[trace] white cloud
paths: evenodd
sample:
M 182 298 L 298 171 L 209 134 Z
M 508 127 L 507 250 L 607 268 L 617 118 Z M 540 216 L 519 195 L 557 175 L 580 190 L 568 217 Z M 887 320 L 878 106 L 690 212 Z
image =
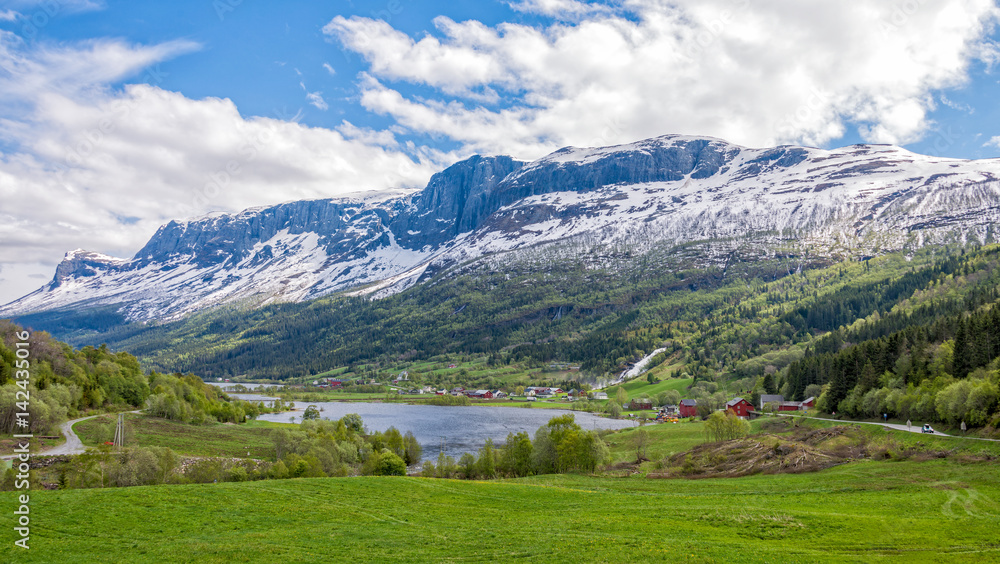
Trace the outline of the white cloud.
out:
M 971 115 L 975 113 L 975 109 L 970 104 L 957 102 L 950 99 L 947 95 L 942 93 L 939 97 L 940 102 L 951 109 Z
M 317 108 L 324 111 L 328 109 L 329 107 L 327 103 L 322 96 L 322 92 L 307 92 L 306 97 L 307 101 L 312 105 Z
M 44 266 L 49 278 L 65 251 L 81 247 L 119 256 L 131 256 L 165 221 L 201 215 L 210 211 L 236 211 L 255 206 L 300 199 L 330 197 L 363 191 L 422 186 L 447 155 L 394 144 L 390 135 L 346 127 L 344 133 L 297 124 L 298 114 L 244 118 L 231 100 L 215 98 L 193 100 L 150 84 L 131 84 L 116 90 L 105 84 L 147 72 L 142 68 L 197 47 L 183 42 L 141 47 L 113 41 L 90 42 L 74 46 L 24 45 L 6 34 L 0 36 L 0 67 L 8 70 L 0 79 L 0 140 L 10 149 L 0 154 L 0 263 L 5 265 L 0 301 L 28 285 L 39 287 L 42 281 L 28 278 Z
M 18 18 L 20 14 L 13 10 L 2 10 L 0 13 L 0 21 L 14 21 Z
M 381 20 L 335 17 L 323 30 L 368 61 L 369 70 L 360 77 L 361 101 L 368 110 L 391 117 L 411 131 L 447 136 L 471 151 L 535 157 L 560 146 L 609 144 L 668 133 L 712 135 L 755 147 L 788 142 L 823 145 L 855 128 L 869 141 L 903 144 L 918 140 L 934 123 L 928 118 L 937 92 L 965 85 L 970 61 L 995 53 L 986 37 L 997 18 L 998 7 L 991 0 L 946 0 L 905 12 L 890 3 L 873 1 L 725 0 L 628 0 L 603 6 L 565 0 L 536 0 L 517 3 L 518 8 L 551 15 L 569 11 L 583 14 L 579 21 L 538 26 L 504 23 L 492 28 L 476 21 L 456 22 L 442 16 L 435 21 L 438 33 L 414 39 Z M 436 89 L 435 98 L 408 96 L 401 81 Z
M 990 140 L 984 143 L 983 147 L 992 147 L 1000 149 L 1000 136 L 993 136 Z
M 334 68 L 328 63 L 324 62 L 322 66 L 330 75 L 336 75 L 336 72 Z
M 44 13 L 44 16 L 38 16 L 36 21 L 46 21 L 50 18 L 56 17 L 60 15 L 81 13 L 104 10 L 106 6 L 105 2 L 98 0 L 8 0 L 4 3 L 10 7 L 16 8 L 26 13 L 31 12 L 28 16 L 33 16 L 39 13 Z
M 306 94 L 306 99 L 309 104 L 325 112 L 329 107 L 328 105 L 322 96 L 322 92 L 310 92 L 304 82 L 300 81 L 300 86 Z M 295 70 L 300 76 L 303 74 L 296 69 Z
M 544 15 L 559 18 L 577 18 L 597 14 L 606 14 L 614 11 L 611 7 L 595 2 L 583 2 L 575 0 L 523 0 L 516 2 L 507 2 L 512 9 L 519 11 Z

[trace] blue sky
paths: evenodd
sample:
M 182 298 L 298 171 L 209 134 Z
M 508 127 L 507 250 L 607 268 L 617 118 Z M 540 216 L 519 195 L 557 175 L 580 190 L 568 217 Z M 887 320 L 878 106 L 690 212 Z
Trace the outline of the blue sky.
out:
M 298 199 L 420 188 L 433 172 L 474 153 L 505 154 L 531 160 L 563 146 L 611 145 L 669 133 L 714 136 L 749 147 L 793 143 L 829 148 L 862 142 L 896 143 L 918 153 L 955 158 L 1000 158 L 998 11 L 995 0 L 886 1 L 794 0 L 481 0 L 474 2 L 418 2 L 414 0 L 252 2 L 248 0 L 133 2 L 111 0 L 15 0 L 0 3 L 0 240 L 0 303 L 18 297 L 47 281 L 64 253 L 78 247 L 129 258 L 165 221 Z

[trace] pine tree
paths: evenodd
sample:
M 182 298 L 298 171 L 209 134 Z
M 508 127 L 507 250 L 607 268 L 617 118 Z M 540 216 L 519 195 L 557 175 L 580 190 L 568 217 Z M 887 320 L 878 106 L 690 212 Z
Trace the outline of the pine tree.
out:
M 970 349 L 966 332 L 966 325 L 964 320 L 960 319 L 958 322 L 954 341 L 953 354 L 953 365 L 956 378 L 964 378 L 968 373 L 970 369 Z
M 777 388 L 774 377 L 770 372 L 764 376 L 763 387 L 767 394 L 777 394 Z

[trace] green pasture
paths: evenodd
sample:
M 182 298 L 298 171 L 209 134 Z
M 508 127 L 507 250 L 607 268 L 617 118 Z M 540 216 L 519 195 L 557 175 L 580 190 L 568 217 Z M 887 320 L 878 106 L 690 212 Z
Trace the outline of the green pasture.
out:
M 914 562 L 983 562 L 1000 560 L 1000 469 L 993 463 L 959 464 L 945 459 L 926 462 L 858 462 L 811 474 L 754 476 L 736 479 L 666 480 L 597 478 L 581 476 L 545 476 L 511 481 L 473 482 L 416 478 L 336 478 L 173 486 L 31 492 L 31 551 L 13 547 L 14 530 L 5 527 L 3 559 L 12 562 L 77 563 L 114 562 L 604 562 L 867 562 L 891 560 Z M 3 492 L 0 503 L 14 509 L 16 492 Z

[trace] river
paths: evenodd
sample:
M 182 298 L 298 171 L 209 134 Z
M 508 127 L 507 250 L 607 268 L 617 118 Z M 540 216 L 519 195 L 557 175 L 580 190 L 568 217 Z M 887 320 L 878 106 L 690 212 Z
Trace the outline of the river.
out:
M 445 454 L 457 459 L 465 452 L 476 453 L 490 437 L 498 445 L 504 442 L 508 433 L 526 432 L 533 438 L 535 431 L 553 418 L 571 412 L 582 429 L 620 429 L 635 426 L 633 421 L 609 419 L 584 412 L 574 412 L 567 410 L 489 406 L 448 406 L 414 405 L 401 403 L 331 402 L 295 402 L 300 411 L 260 415 L 259 420 L 277 422 L 301 421 L 302 411 L 310 404 L 321 410 L 322 419 L 336 420 L 351 412 L 361 416 L 367 429 L 374 431 L 384 431 L 393 426 L 404 433 L 411 430 L 423 448 L 423 459 L 434 461 L 443 447 Z

